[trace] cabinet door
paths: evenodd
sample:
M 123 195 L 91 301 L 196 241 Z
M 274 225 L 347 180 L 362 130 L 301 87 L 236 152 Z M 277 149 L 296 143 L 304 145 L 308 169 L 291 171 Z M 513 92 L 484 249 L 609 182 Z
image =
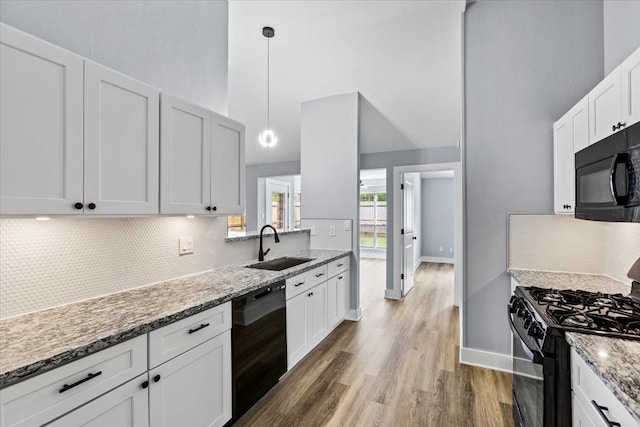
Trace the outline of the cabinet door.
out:
M 147 379 L 147 373 L 142 375 L 77 409 L 47 425 L 54 427 L 76 426 L 99 427 L 110 427 L 114 426 L 125 427 L 145 427 L 149 425 L 148 389 L 142 385 Z
M 572 392 L 572 427 L 596 427 L 590 418 L 586 410 L 582 406 L 582 405 L 577 397 L 575 392 Z
M 212 115 L 210 111 L 169 96 L 162 94 L 161 103 L 161 153 L 160 212 L 164 214 L 206 214 L 210 212 L 205 209 L 210 206 L 211 188 L 210 155 L 211 145 L 211 131 Z
M 243 214 L 245 205 L 245 129 L 243 125 L 228 118 L 214 114 L 213 122 L 211 159 L 211 202 L 213 213 L 222 215 L 233 214 Z
M 307 315 L 309 303 L 308 291 L 286 301 L 287 337 L 288 370 L 290 369 L 302 359 L 309 349 L 309 320 Z
M 636 51 L 621 64 L 621 83 L 622 105 L 622 121 L 628 127 L 635 123 L 640 121 L 640 47 Z
M 340 303 L 339 300 L 345 297 L 340 298 L 339 295 L 340 294 L 339 287 L 339 281 L 338 276 L 334 276 L 327 281 L 327 315 L 328 327 L 329 331 L 334 329 L 340 321 L 339 307 Z
M 84 188 L 85 213 L 98 214 L 158 214 L 159 180 L 158 172 L 159 162 L 159 92 L 154 89 L 115 71 L 90 61 L 85 61 L 85 69 Z M 96 208 L 91 209 L 92 203 Z
M 0 215 L 54 214 L 77 214 L 83 212 L 74 208 L 75 203 L 83 201 L 83 61 L 81 57 L 8 26 L 0 23 Z
M 328 332 L 327 307 L 327 283 L 325 282 L 311 289 L 308 294 L 310 302 L 309 307 L 309 329 L 310 348 L 314 347 L 325 338 Z
M 597 142 L 617 131 L 615 127 L 621 120 L 622 111 L 621 98 L 621 88 L 620 67 L 618 67 L 595 87 L 588 95 L 589 103 L 589 140 L 590 144 Z
M 231 331 L 226 331 L 216 337 L 157 367 L 149 372 L 150 425 L 159 427 L 186 426 L 196 427 L 215 426 L 222 426 L 231 418 L 232 402 L 231 371 Z
M 341 322 L 345 318 L 348 310 L 349 310 L 350 298 L 350 270 L 347 270 L 338 276 L 338 313 Z

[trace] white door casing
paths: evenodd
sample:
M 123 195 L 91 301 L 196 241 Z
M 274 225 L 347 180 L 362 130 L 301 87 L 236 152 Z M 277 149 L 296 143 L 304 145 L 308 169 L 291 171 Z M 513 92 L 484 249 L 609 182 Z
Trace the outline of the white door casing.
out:
M 413 248 L 414 240 L 414 200 L 413 183 L 405 178 L 403 181 L 403 188 L 402 192 L 403 200 L 403 211 L 401 228 L 404 232 L 401 231 L 403 243 L 402 260 L 402 296 L 405 296 L 412 288 L 414 284 L 414 252 Z
M 284 194 L 284 210 L 283 221 L 284 225 L 283 229 L 288 230 L 291 228 L 290 223 L 290 203 L 291 185 L 285 182 L 267 178 L 265 181 L 265 224 L 272 225 L 273 221 L 272 208 L 272 193 Z

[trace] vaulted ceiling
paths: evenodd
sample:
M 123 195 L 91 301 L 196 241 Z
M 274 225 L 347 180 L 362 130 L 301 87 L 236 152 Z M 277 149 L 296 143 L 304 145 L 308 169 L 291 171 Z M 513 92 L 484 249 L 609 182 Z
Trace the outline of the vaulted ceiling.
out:
M 246 146 L 248 164 L 256 164 L 300 160 L 300 106 L 302 102 L 337 94 L 357 91 L 361 93 L 361 152 L 368 153 L 456 145 L 460 134 L 462 41 L 462 17 L 465 1 L 236 1 L 229 2 L 229 115 L 247 125 Z M 275 27 L 275 37 L 270 40 L 271 103 L 271 126 L 280 138 L 276 147 L 267 149 L 259 145 L 257 136 L 266 127 L 267 69 L 267 40 L 262 35 L 262 26 Z

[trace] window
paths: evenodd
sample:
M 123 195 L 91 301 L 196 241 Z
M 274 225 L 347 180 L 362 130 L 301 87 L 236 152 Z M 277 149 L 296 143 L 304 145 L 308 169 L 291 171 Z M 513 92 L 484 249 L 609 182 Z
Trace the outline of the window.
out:
M 387 245 L 387 234 L 386 230 L 387 222 L 386 216 L 387 210 L 387 202 L 386 193 L 362 193 L 360 196 L 360 247 L 385 249 Z
M 228 235 L 232 235 L 233 232 L 244 231 L 246 230 L 246 215 L 236 215 L 227 217 Z

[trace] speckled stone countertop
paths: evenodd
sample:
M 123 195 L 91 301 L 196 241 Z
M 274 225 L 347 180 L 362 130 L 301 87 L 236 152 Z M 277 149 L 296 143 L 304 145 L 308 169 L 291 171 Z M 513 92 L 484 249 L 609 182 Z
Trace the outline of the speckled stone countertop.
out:
M 636 421 L 640 422 L 640 341 L 619 339 L 594 335 L 566 332 L 567 341 L 594 371 L 630 413 Z
M 640 423 L 640 341 L 606 337 L 590 334 L 567 332 L 565 336 L 567 341 L 602 380 L 636 420 Z M 508 271 L 519 285 L 558 289 L 579 289 L 594 292 L 630 294 L 631 286 L 605 276 L 597 275 L 520 270 L 513 269 Z M 601 356 L 604 352 L 608 356 Z
M 232 242 L 248 240 L 257 239 L 261 236 L 259 231 L 252 231 L 250 232 L 245 232 L 242 234 L 235 236 L 230 236 L 225 238 L 225 242 Z M 296 230 L 280 231 L 278 233 L 279 236 L 291 234 L 298 234 L 305 233 L 310 234 L 310 229 L 294 229 Z M 265 231 L 264 235 L 268 236 L 273 234 L 272 230 L 269 229 Z
M 243 267 L 256 261 L 242 263 L 119 293 L 58 307 L 0 321 L 0 388 L 14 384 L 35 374 L 41 373 L 197 313 L 259 288 L 307 271 L 319 265 L 325 264 L 350 253 L 342 250 L 300 250 L 288 255 L 314 259 L 309 262 L 278 272 Z

